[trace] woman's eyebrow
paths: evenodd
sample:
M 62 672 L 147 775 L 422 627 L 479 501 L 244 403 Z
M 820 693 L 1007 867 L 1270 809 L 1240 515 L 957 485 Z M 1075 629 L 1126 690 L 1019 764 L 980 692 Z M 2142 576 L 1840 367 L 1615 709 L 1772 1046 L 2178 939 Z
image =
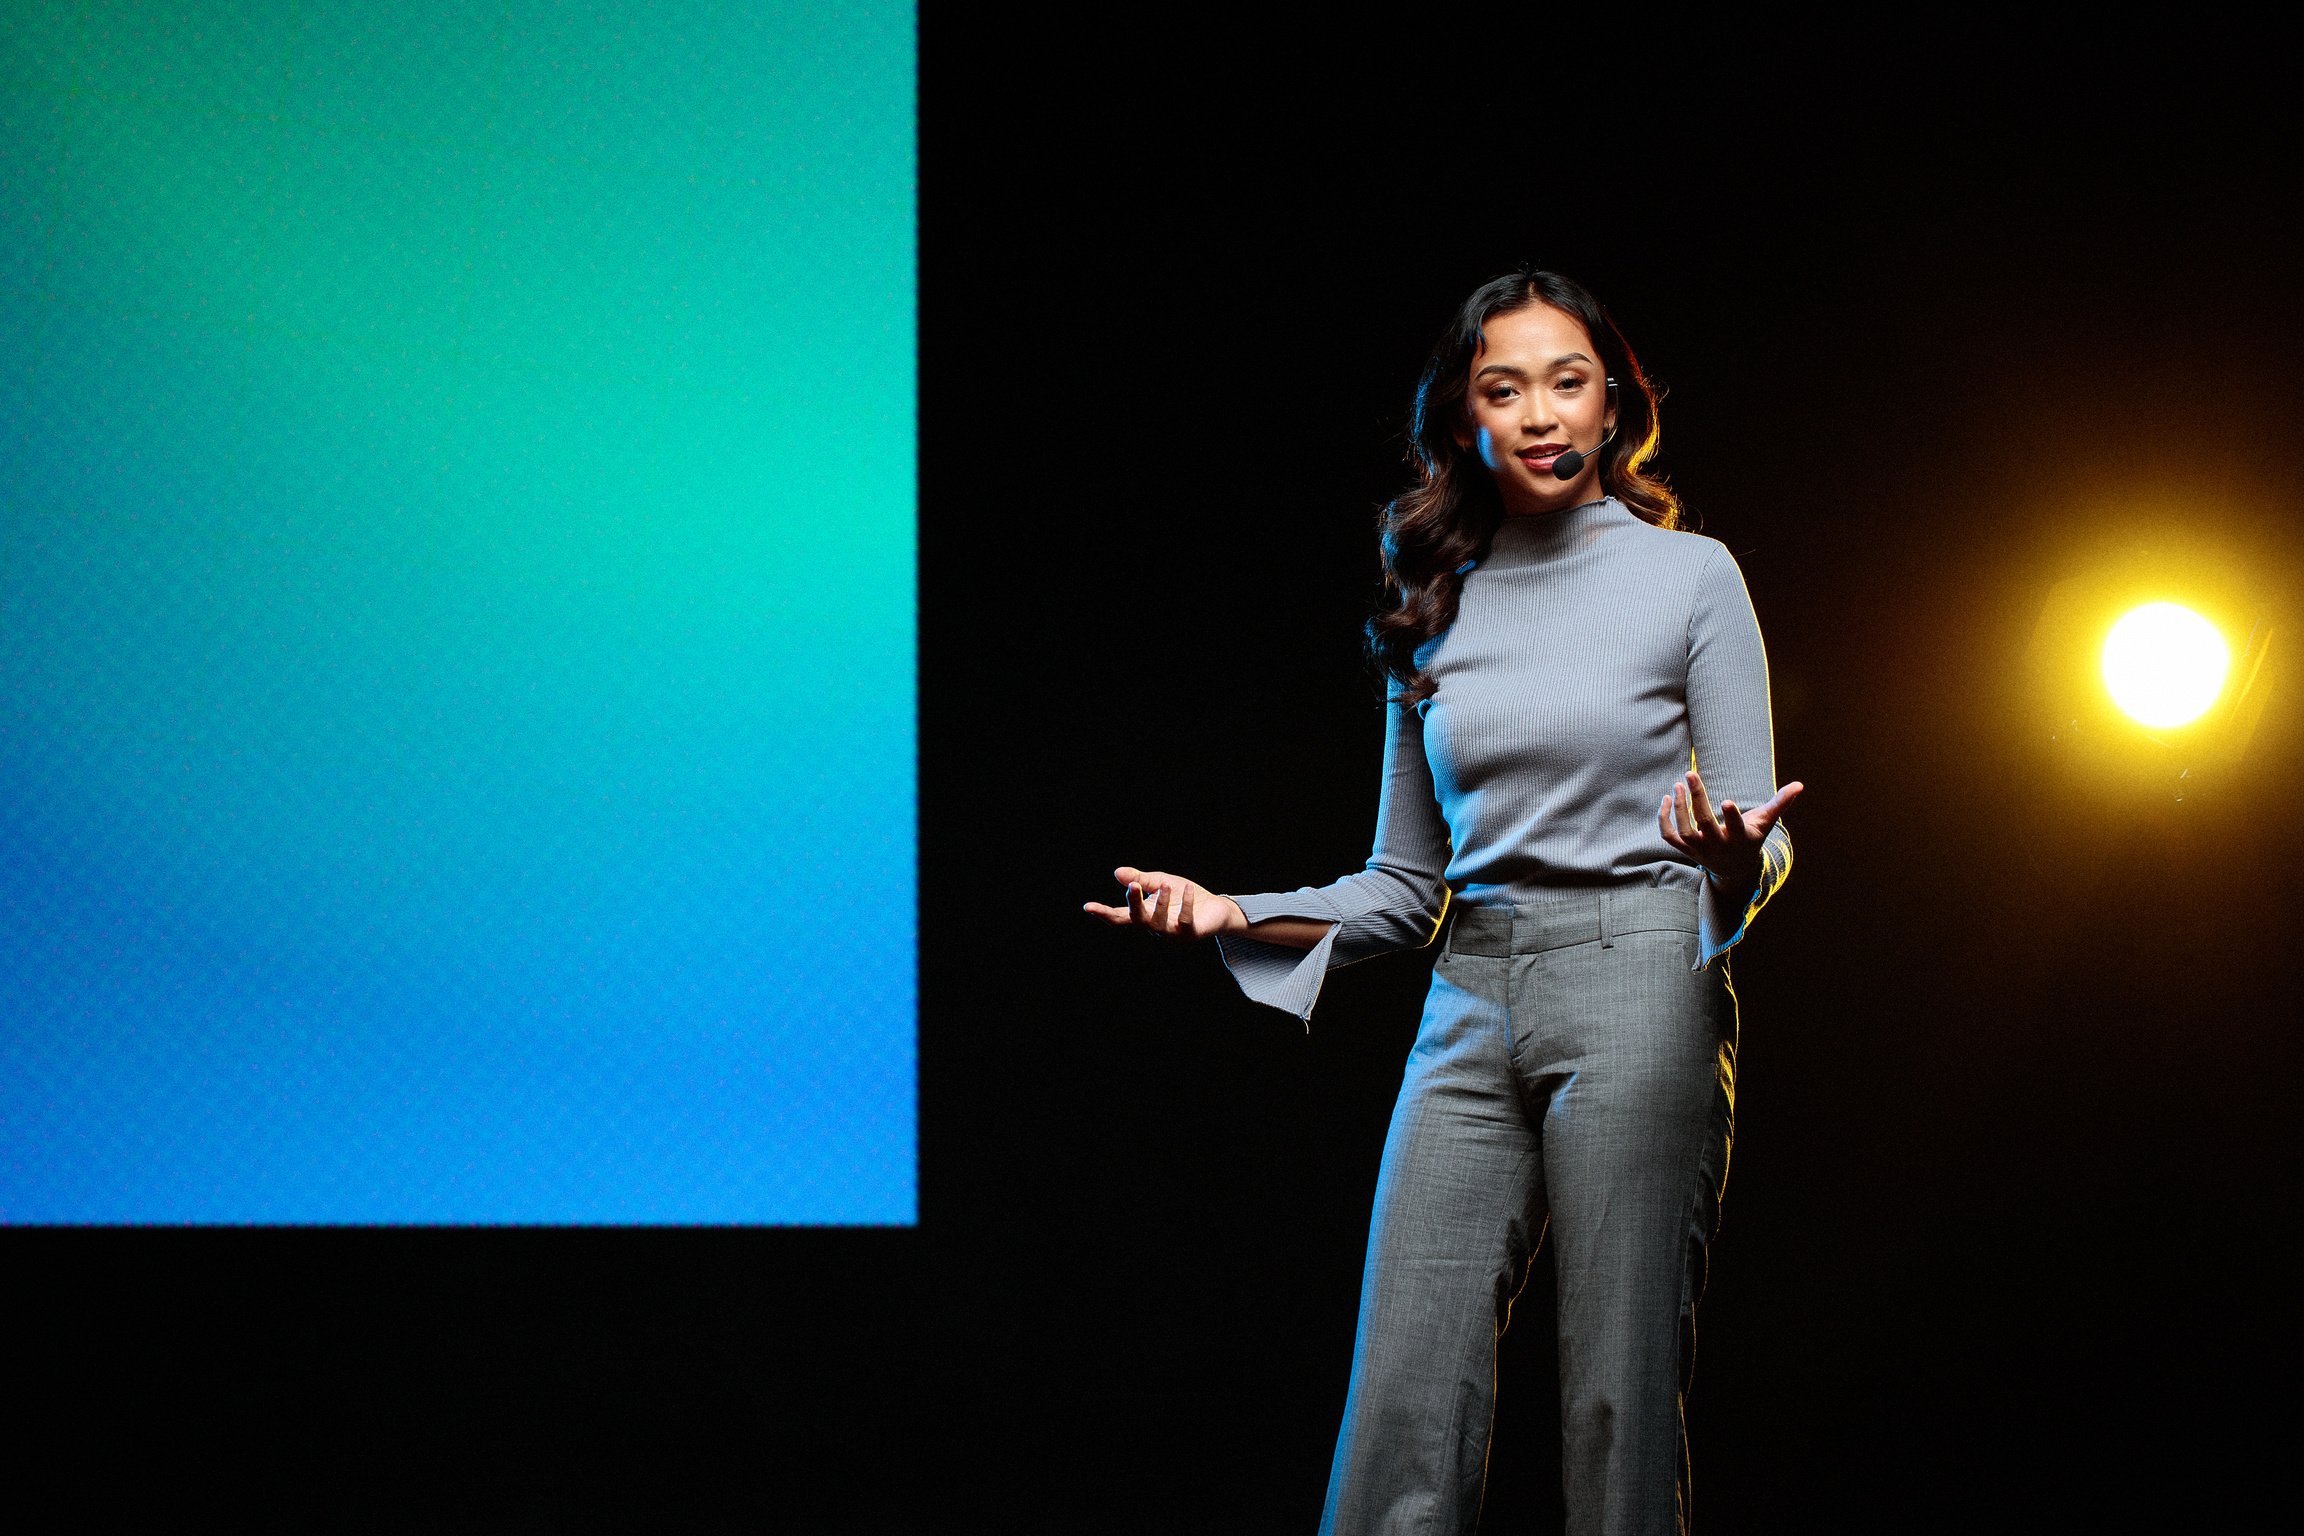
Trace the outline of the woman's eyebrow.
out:
M 1497 363 L 1486 365 L 1475 372 L 1474 379 L 1483 378 L 1491 374 L 1495 374 L 1524 380 L 1529 377 L 1527 371 L 1514 364 Z M 1548 365 L 1553 370 L 1575 362 L 1591 363 L 1592 359 L 1581 352 L 1573 352 L 1557 357 Z

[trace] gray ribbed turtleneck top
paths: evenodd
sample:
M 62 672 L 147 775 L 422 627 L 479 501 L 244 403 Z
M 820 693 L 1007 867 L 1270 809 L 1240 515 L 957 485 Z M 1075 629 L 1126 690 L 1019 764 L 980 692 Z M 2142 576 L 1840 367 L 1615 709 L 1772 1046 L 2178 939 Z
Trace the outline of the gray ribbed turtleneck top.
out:
M 1374 849 L 1365 868 L 1323 887 L 1233 898 L 1252 922 L 1283 916 L 1331 922 L 1327 938 L 1308 952 L 1229 935 L 1219 942 L 1226 963 L 1248 996 L 1308 1019 L 1326 971 L 1381 951 L 1430 943 L 1450 902 L 1502 906 L 1569 887 L 1684 888 L 1697 909 L 1700 967 L 1731 946 L 1790 870 L 1791 842 L 1781 823 L 1768 836 L 1757 890 L 1727 893 L 1660 835 L 1657 807 L 1676 778 L 1694 762 L 1713 801 L 1757 808 L 1775 792 L 1766 655 L 1735 559 L 1716 539 L 1653 527 L 1612 498 L 1557 513 L 1505 518 L 1488 555 L 1465 577 L 1457 621 L 1419 654 L 1437 692 L 1412 708 L 1390 703 Z

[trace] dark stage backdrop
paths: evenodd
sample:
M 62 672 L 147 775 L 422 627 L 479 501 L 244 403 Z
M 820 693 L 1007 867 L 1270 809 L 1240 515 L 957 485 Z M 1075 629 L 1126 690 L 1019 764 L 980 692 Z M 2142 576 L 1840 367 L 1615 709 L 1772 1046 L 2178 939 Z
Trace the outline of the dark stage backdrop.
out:
M 922 36 L 922 1192 L 917 1232 L 10 1233 L 10 1265 L 72 1363 L 33 1377 L 53 1432 L 114 1453 L 95 1498 L 482 1529 L 513 1514 L 811 1530 L 1276 1531 L 1311 1526 L 1344 1388 L 1367 1200 L 1424 973 L 1412 955 L 1337 974 L 1310 1029 L 1243 1003 L 1210 956 L 1127 942 L 1078 913 L 1124 859 L 1250 890 L 1332 878 L 1366 856 L 1381 718 L 1356 639 L 1373 584 L 1372 515 L 1400 479 L 1401 417 L 1422 350 L 1464 290 L 1525 259 L 1592 283 L 1668 386 L 1666 467 L 1743 566 L 1772 652 L 1781 775 L 1805 779 L 1795 877 L 1735 959 L 1744 1016 L 1739 1133 L 1690 1412 L 1706 1532 L 2247 1529 L 2284 1483 L 2297 1352 L 2287 1315 L 2297 1160 L 2295 689 L 2276 697 L 2243 772 L 2177 806 L 2082 791 L 2038 752 L 2012 680 L 2048 583 L 2139 545 L 2199 550 L 2291 592 L 2299 553 L 2297 212 L 2289 102 L 2235 59 L 2106 37 L 2000 38 L 1988 63 L 1937 38 L 1590 32 L 1522 13 L 1339 38 L 1332 22 L 1252 37 L 1228 19 L 1010 27 L 936 11 Z M 1508 1345 L 1487 1530 L 1557 1528 L 1541 1268 Z

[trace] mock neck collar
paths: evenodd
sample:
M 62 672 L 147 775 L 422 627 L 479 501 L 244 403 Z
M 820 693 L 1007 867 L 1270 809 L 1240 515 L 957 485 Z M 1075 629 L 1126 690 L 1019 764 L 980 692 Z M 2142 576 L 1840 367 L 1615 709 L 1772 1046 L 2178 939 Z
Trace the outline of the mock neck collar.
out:
M 1494 536 L 1489 555 L 1480 562 L 1481 568 L 1506 568 L 1536 564 L 1559 558 L 1586 546 L 1606 528 L 1633 518 L 1629 510 L 1613 497 L 1608 497 L 1551 513 L 1504 517 Z

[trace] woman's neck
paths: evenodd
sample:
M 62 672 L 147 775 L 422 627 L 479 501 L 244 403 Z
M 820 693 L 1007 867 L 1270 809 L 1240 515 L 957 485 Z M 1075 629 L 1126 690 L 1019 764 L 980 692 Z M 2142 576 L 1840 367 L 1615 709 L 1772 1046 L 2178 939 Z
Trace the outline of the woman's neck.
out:
M 1536 491 L 1524 483 L 1516 484 L 1499 480 L 1499 497 L 1507 517 L 1549 516 L 1606 499 L 1607 493 L 1601 483 L 1597 466 L 1590 466 L 1572 480 Z
M 1534 509 L 1514 509 L 1507 506 L 1505 515 L 1507 520 L 1560 516 L 1586 508 L 1602 505 L 1611 499 L 1604 493 L 1598 493 L 1584 500 L 1573 503 Z

